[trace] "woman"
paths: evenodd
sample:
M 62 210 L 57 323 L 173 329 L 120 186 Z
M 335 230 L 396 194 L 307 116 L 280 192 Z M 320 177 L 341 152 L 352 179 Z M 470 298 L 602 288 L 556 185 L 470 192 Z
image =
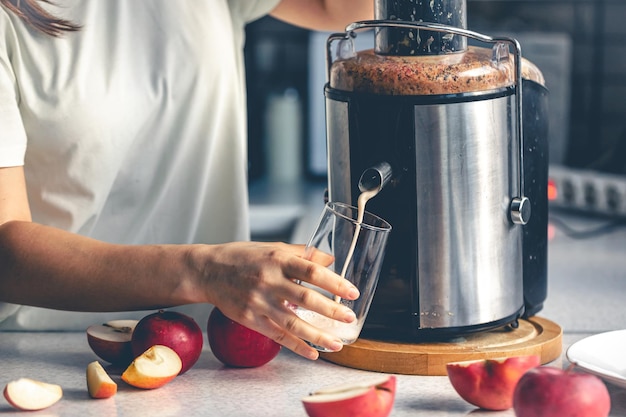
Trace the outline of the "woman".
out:
M 325 30 L 342 29 L 348 22 L 372 17 L 372 0 L 332 1 L 314 0 L 187 0 L 179 3 L 168 0 L 59 0 L 53 3 L 30 0 L 0 0 L 0 202 L 0 303 L 0 328 L 37 328 L 37 321 L 56 316 L 54 310 L 104 312 L 150 309 L 184 305 L 214 305 L 235 320 L 262 333 L 304 357 L 315 359 L 319 355 L 303 339 L 334 350 L 341 349 L 341 342 L 301 321 L 284 304 L 296 303 L 338 320 L 353 321 L 354 313 L 292 282 L 297 279 L 318 285 L 348 300 L 359 296 L 355 288 L 319 264 L 302 259 L 302 246 L 248 242 L 244 65 L 242 56 L 245 24 L 267 13 L 293 24 Z M 69 317 L 61 316 L 61 320 L 80 320 L 76 312 Z

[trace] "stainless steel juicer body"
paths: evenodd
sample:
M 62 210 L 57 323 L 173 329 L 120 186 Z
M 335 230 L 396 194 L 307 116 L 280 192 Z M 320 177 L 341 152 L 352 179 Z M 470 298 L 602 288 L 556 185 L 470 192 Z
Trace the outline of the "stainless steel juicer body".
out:
M 332 201 L 355 202 L 359 193 L 358 178 L 370 167 L 384 161 L 392 168 L 393 176 L 377 197 L 368 202 L 368 210 L 386 219 L 394 228 L 388 243 L 383 270 L 363 333 L 364 337 L 396 340 L 451 337 L 510 324 L 515 325 L 520 317 L 540 311 L 545 295 L 545 229 L 547 225 L 547 202 L 535 184 L 547 181 L 547 150 L 543 116 L 546 95 L 541 86 L 529 85 L 529 112 L 522 111 L 523 84 L 519 64 L 514 84 L 498 88 L 464 93 L 424 95 L 385 95 L 347 91 L 327 85 L 325 89 L 327 118 L 329 197 Z M 413 23 L 405 25 L 437 32 L 461 34 L 494 43 L 494 53 L 503 53 L 501 42 L 472 32 L 436 24 Z M 398 22 L 371 21 L 352 25 L 349 29 L 394 25 Z M 530 122 L 528 135 L 522 129 L 524 119 Z M 520 45 L 510 39 L 517 54 Z M 343 40 L 356 35 L 348 30 Z M 529 220 L 529 209 L 532 204 L 533 213 Z M 329 39 L 329 45 L 341 36 Z

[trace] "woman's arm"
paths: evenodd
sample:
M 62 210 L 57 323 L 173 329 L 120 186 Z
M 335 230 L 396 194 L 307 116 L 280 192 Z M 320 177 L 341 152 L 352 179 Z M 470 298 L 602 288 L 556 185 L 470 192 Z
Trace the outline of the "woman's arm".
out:
M 36 223 L 23 221 L 10 221 L 0 225 L 0 301 L 71 311 L 117 311 L 147 309 L 205 301 L 200 295 L 186 292 L 186 282 L 193 279 L 187 257 L 188 247 L 149 245 L 135 246 L 113 245 Z
M 73 311 L 115 311 L 159 308 L 192 303 L 210 303 L 216 305 L 229 317 L 268 336 L 302 356 L 315 359 L 318 353 L 301 339 L 337 350 L 341 347 L 338 340 L 319 331 L 298 318 L 285 305 L 286 300 L 338 320 L 350 322 L 355 318 L 350 310 L 294 282 L 299 279 L 324 288 L 344 298 L 353 299 L 358 295 L 350 284 L 320 264 L 302 259 L 302 246 L 277 243 L 263 243 L 245 242 L 217 245 L 119 245 L 107 243 L 29 221 L 29 214 L 22 168 L 1 168 L 0 173 L 0 301 Z
M 374 14 L 374 0 L 282 0 L 278 6 L 272 11 L 271 15 L 276 18 L 297 26 L 315 30 L 336 31 L 343 31 L 348 24 L 355 21 L 372 19 Z

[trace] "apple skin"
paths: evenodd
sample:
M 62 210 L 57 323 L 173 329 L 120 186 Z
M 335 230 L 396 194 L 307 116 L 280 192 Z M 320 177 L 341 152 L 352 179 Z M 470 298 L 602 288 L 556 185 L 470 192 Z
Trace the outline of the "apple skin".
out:
M 540 357 L 535 355 L 525 355 L 506 358 L 473 360 L 469 361 L 447 363 L 446 368 L 450 382 L 459 395 L 466 401 L 473 405 L 486 410 L 506 410 L 513 407 L 513 396 L 515 388 L 519 380 L 527 371 L 540 365 Z
M 210 347 L 216 358 L 226 365 L 231 367 L 248 368 L 261 366 L 271 361 L 280 351 L 281 345 L 269 338 L 234 321 L 227 317 L 215 306 L 209 316 L 207 327 L 207 336 Z
M 169 382 L 179 375 L 182 368 L 182 361 L 176 352 L 168 346 L 160 345 L 154 345 L 136 358 L 133 361 L 122 374 L 121 379 L 128 384 L 137 388 L 146 389 L 153 389 L 161 387 Z
M 134 357 L 138 356 L 154 345 L 162 345 L 167 346 L 174 350 L 179 356 L 182 362 L 181 374 L 187 372 L 198 360 L 201 354 L 203 346 L 203 334 L 201 329 L 192 317 L 179 312 L 159 310 L 160 311 L 147 315 L 138 322 L 132 334 L 131 345 Z
M 19 410 L 31 411 L 40 410 L 50 407 L 61 399 L 63 395 L 62 389 L 59 385 L 47 383 L 27 378 L 21 378 L 17 380 L 9 382 L 4 388 L 3 395 L 10 405 Z
M 132 351 L 131 342 L 132 333 L 138 321 L 136 320 L 113 320 L 101 325 L 99 324 L 89 326 L 86 331 L 88 343 L 93 352 L 100 358 L 109 363 L 122 366 L 126 366 L 133 360 L 135 356 Z
M 109 398 L 115 395 L 117 391 L 117 385 L 110 377 L 98 360 L 89 363 L 86 369 L 86 378 L 89 396 L 95 399 L 102 399 Z
M 391 412 L 394 403 L 396 388 L 396 377 L 392 375 L 383 377 L 380 381 L 368 385 L 363 383 L 356 384 L 352 386 L 348 385 L 320 390 L 302 399 L 302 402 L 308 417 L 387 417 Z
M 553 367 L 540 367 L 529 371 L 519 381 L 514 394 L 514 404 L 515 416 L 520 417 L 561 416 L 576 417 L 605 417 L 609 415 L 611 404 L 610 396 L 606 387 L 600 378 L 590 374 L 578 373 Z

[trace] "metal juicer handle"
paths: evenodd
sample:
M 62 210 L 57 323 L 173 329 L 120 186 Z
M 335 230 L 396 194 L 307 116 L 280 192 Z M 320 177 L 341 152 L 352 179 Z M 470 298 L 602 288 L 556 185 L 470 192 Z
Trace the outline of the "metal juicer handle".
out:
M 329 35 L 327 42 L 327 67 L 330 80 L 330 70 L 332 63 L 332 56 L 331 47 L 333 40 L 348 39 L 355 37 L 354 31 L 383 27 L 392 27 L 410 29 L 425 29 L 438 32 L 443 32 L 466 37 L 490 44 L 507 43 L 512 46 L 515 59 L 515 85 L 517 118 L 516 119 L 516 129 L 518 136 L 520 173 L 518 181 L 519 187 L 519 196 L 512 199 L 510 206 L 510 215 L 513 223 L 523 225 L 528 223 L 531 212 L 530 200 L 525 196 L 524 171 L 524 149 L 522 103 L 522 69 L 521 46 L 516 39 L 508 37 L 491 37 L 474 31 L 436 23 L 422 22 L 412 22 L 392 20 L 370 20 L 351 23 L 346 28 L 346 32 Z

